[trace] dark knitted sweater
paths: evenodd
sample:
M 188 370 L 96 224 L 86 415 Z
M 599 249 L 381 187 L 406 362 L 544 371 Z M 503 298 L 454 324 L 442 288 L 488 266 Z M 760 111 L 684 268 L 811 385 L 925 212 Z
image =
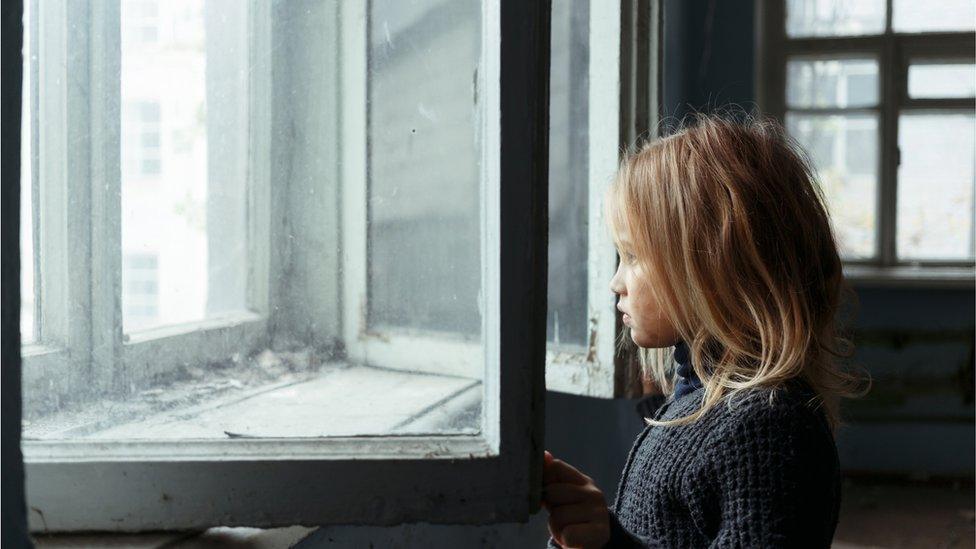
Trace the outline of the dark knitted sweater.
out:
M 724 401 L 695 423 L 678 427 L 646 426 L 637 438 L 627 459 L 610 512 L 611 540 L 606 547 L 829 547 L 837 524 L 840 499 L 840 481 L 837 448 L 823 413 L 806 405 L 813 393 L 805 383 L 796 379 L 777 389 L 752 389 L 736 397 L 730 410 Z M 699 407 L 704 389 L 698 388 L 676 400 L 670 399 L 655 413 L 655 419 L 666 420 L 688 415 Z M 560 547 L 550 537 L 549 548 Z M 776 395 L 771 405 L 770 394 Z

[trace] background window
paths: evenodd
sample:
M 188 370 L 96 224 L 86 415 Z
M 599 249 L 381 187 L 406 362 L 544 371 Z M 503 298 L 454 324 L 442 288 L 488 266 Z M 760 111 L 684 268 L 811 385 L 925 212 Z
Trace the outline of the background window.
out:
M 914 33 L 972 31 L 976 14 L 973 0 L 941 0 L 937 3 L 918 2 L 913 0 L 893 0 L 892 26 L 896 32 Z
M 976 96 L 976 64 L 954 61 L 921 61 L 911 63 L 908 70 L 908 96 L 912 99 L 918 99 L 967 98 Z
M 153 180 L 161 176 L 163 166 L 161 148 L 161 114 L 160 101 L 155 100 L 136 100 L 127 102 L 123 107 L 122 130 L 124 137 L 122 145 L 123 164 L 126 168 L 125 179 L 130 180 Z
M 247 157 L 243 150 L 230 148 L 235 132 L 245 133 L 244 113 L 238 107 L 247 90 L 236 75 L 224 76 L 235 34 L 234 25 L 209 20 L 204 3 L 184 0 L 160 4 L 154 1 L 124 0 L 121 5 L 121 95 L 123 99 L 121 161 L 125 169 L 122 180 L 122 249 L 132 257 L 156 257 L 156 305 L 151 314 L 139 293 L 122 292 L 123 310 L 144 312 L 122 316 L 125 331 L 191 322 L 247 308 L 244 303 L 245 181 L 234 168 Z M 148 20 L 179 31 L 150 41 L 140 39 Z M 172 136 L 179 146 L 167 146 L 162 136 Z
M 127 5 L 124 4 L 125 16 L 129 23 L 130 29 L 122 39 L 129 42 L 147 45 L 156 43 L 159 39 L 160 17 L 158 0 L 128 0 Z
M 858 1 L 842 0 L 788 0 L 786 28 L 788 36 L 794 37 L 871 34 L 884 31 L 885 0 L 862 0 Z
M 899 150 L 904 151 L 898 173 L 899 195 L 897 218 L 897 247 L 900 259 L 917 260 L 961 260 L 972 259 L 974 255 L 973 207 L 974 157 L 974 118 L 972 112 L 955 113 L 920 111 L 904 111 L 899 117 Z
M 159 309 L 158 259 L 155 254 L 126 254 L 123 259 L 123 320 L 124 324 L 134 330 L 158 323 Z
M 961 277 L 970 278 L 974 262 L 974 155 L 976 76 L 973 60 L 976 1 L 953 0 L 931 5 L 899 0 L 852 2 L 821 0 L 785 0 L 770 2 L 771 12 L 784 14 L 782 21 L 770 16 L 765 23 L 763 52 L 765 109 L 783 118 L 788 131 L 806 148 L 816 169 L 828 203 L 843 258 L 851 265 L 879 267 L 910 276 L 946 276 L 926 269 L 956 269 Z

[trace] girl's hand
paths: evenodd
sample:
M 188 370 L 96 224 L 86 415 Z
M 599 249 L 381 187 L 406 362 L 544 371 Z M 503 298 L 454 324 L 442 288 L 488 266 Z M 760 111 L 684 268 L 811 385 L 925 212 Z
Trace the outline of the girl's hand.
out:
M 565 462 L 554 458 L 549 452 L 545 451 L 543 478 L 543 505 L 550 514 L 548 522 L 550 533 L 554 540 L 565 548 L 598 549 L 604 547 L 610 538 L 609 513 L 603 493 L 594 483 L 592 479 Z

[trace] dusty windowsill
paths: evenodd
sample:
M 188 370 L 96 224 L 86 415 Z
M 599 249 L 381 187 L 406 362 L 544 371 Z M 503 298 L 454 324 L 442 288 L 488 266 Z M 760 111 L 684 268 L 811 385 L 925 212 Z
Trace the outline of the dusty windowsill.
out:
M 69 534 L 42 536 L 36 536 L 34 539 L 37 549 L 123 548 L 128 549 L 186 549 L 219 548 L 252 549 L 275 549 L 294 546 L 315 530 L 314 528 L 296 526 L 292 527 L 269 529 L 215 527 L 199 533 L 168 533 L 124 534 L 89 534 L 77 535 Z
M 476 434 L 480 427 L 482 385 L 480 380 L 401 371 L 335 362 L 309 368 L 290 368 L 275 364 L 265 364 L 258 373 L 243 365 L 219 369 L 199 369 L 188 377 L 123 398 L 104 399 L 52 413 L 24 418 L 24 440 L 119 440 L 142 439 L 160 440 L 289 437 L 312 437 L 438 433 Z

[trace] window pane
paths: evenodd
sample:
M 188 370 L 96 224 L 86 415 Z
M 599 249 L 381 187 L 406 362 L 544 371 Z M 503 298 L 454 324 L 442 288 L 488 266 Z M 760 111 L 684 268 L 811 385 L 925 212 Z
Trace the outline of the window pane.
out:
M 787 34 L 791 37 L 844 35 L 881 34 L 885 29 L 885 0 L 787 0 Z
M 32 112 L 30 99 L 31 83 L 30 18 L 29 9 L 31 2 L 24 2 L 23 19 L 23 70 L 21 132 L 20 186 L 21 198 L 20 223 L 21 277 L 21 307 L 20 330 L 22 343 L 33 343 L 36 339 L 35 314 L 36 298 L 34 284 L 34 246 L 33 223 L 31 118 Z
M 567 2 L 555 2 L 552 6 L 552 52 L 550 74 L 549 252 L 548 289 L 548 341 L 553 344 L 587 345 L 588 183 L 588 82 L 589 56 L 588 52 L 589 4 L 588 0 L 574 0 Z
M 158 265 L 158 259 L 156 254 L 140 254 L 130 253 L 123 256 L 123 294 L 126 298 L 123 305 L 123 316 L 131 326 L 150 325 L 159 316 Z
M 247 149 L 245 43 L 244 27 L 227 23 L 244 17 L 243 4 L 235 2 L 124 0 L 121 5 L 122 59 L 121 87 L 122 109 L 122 280 L 123 324 L 126 332 L 157 326 L 189 322 L 245 309 L 245 210 Z M 159 29 L 150 40 L 146 28 Z M 152 290 L 147 289 L 147 280 L 153 280 Z
M 900 258 L 910 260 L 973 260 L 974 254 L 974 159 L 974 117 L 972 113 L 926 113 L 903 113 L 899 118 L 899 148 L 901 152 L 901 162 L 898 173 L 897 249 Z
M 810 155 L 827 199 L 842 257 L 853 259 L 874 256 L 876 248 L 876 220 L 878 148 L 878 117 L 874 114 L 828 115 L 815 115 L 787 113 L 786 120 L 788 132 L 797 139 Z
M 852 59 L 790 59 L 787 64 L 787 105 L 796 108 L 827 107 L 853 108 L 875 106 L 878 102 L 878 64 L 876 60 L 868 58 Z
M 126 20 L 130 27 L 123 39 L 130 43 L 149 45 L 159 39 L 160 10 L 158 0 L 125 0 L 128 2 Z
M 914 0 L 893 0 L 892 27 L 897 32 L 932 32 L 955 31 L 973 31 L 976 26 L 976 0 L 941 0 L 937 3 L 921 2 Z
M 908 93 L 910 98 L 959 98 L 976 97 L 976 66 L 972 63 L 933 63 L 912 63 L 908 70 Z
M 479 337 L 481 331 L 480 292 L 481 154 L 475 81 L 480 61 L 480 3 L 473 2 L 381 0 L 370 3 L 368 69 L 368 218 L 369 276 L 368 323 L 370 330 L 417 329 Z

